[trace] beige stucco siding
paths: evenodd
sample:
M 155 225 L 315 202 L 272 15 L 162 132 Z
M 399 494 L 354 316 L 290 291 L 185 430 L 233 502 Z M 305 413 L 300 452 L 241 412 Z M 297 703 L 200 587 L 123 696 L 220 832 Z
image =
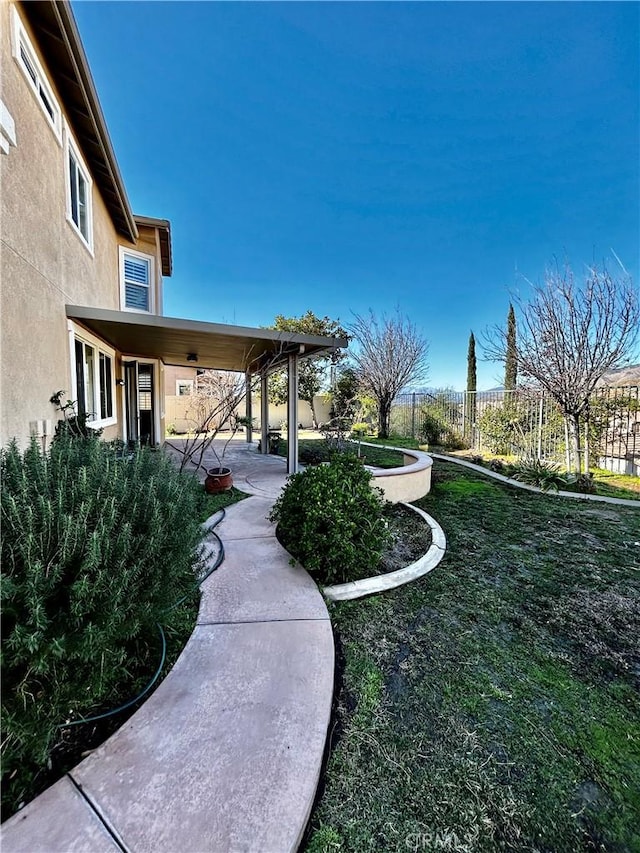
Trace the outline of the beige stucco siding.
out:
M 160 305 L 161 268 L 155 229 L 143 227 L 139 243 L 131 244 L 119 234 L 94 181 L 91 188 L 93 243 L 90 251 L 67 217 L 67 185 L 65 129 L 58 140 L 12 51 L 11 4 L 3 0 L 0 4 L 1 97 L 15 123 L 17 144 L 0 157 L 0 225 L 2 272 L 0 299 L 1 329 L 0 351 L 2 384 L 2 408 L 0 412 L 0 441 L 2 445 L 15 436 L 23 446 L 29 438 L 29 421 L 56 417 L 49 399 L 54 390 L 71 389 L 71 358 L 65 303 L 120 309 L 120 244 L 154 256 L 156 305 Z M 25 18 L 20 17 L 64 118 L 64 109 L 52 75 L 47 67 Z M 107 427 L 105 437 L 116 437 L 122 427 Z M 120 390 L 116 389 L 119 423 L 121 419 Z M 89 168 L 86 153 L 80 150 L 85 167 Z M 116 376 L 122 375 L 116 354 Z
M 38 289 L 43 277 L 68 303 L 95 305 L 113 308 L 119 308 L 117 237 L 115 229 L 101 197 L 94 184 L 92 188 L 93 228 L 93 257 L 80 237 L 66 217 L 67 197 L 64 139 L 59 143 L 21 69 L 12 56 L 10 3 L 2 3 L 2 98 L 14 119 L 16 127 L 17 146 L 0 159 L 2 190 L 2 239 L 14 252 L 39 273 Z M 21 18 L 42 66 L 47 70 L 26 22 Z M 47 80 L 60 104 L 59 94 L 56 90 L 51 74 L 47 74 Z

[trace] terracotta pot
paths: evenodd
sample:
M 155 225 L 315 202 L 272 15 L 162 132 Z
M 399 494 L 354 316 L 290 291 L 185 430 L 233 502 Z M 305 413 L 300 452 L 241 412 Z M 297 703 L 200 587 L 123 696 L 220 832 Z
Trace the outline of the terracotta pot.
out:
M 231 470 L 227 467 L 215 467 L 208 470 L 204 485 L 207 492 L 213 494 L 230 490 L 233 485 Z

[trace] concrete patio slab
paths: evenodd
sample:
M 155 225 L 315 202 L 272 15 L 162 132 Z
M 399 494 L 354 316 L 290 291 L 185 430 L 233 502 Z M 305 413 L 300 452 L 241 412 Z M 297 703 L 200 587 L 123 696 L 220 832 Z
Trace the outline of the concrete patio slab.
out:
M 214 450 L 220 455 L 224 452 L 223 464 L 232 470 L 234 486 L 249 494 L 274 499 L 278 496 L 287 479 L 286 460 L 279 456 L 259 453 L 256 444 L 246 442 L 245 436 L 237 435 L 224 450 L 226 439 L 215 439 L 213 446 L 206 451 L 203 458 L 203 467 L 196 472 L 202 482 L 206 475 L 206 469 L 220 464 Z M 179 448 L 184 446 L 186 440 L 173 438 L 170 445 L 166 444 L 165 448 L 176 460 L 180 458 Z
M 69 777 L 63 777 L 2 826 L 2 850 L 14 853 L 90 853 L 121 853 L 122 848 L 117 843 Z
M 333 653 L 333 637 L 329 621 L 276 622 L 198 627 L 170 676 L 135 716 L 71 774 L 130 851 L 295 851 L 313 802 L 330 715 L 333 671 L 326 664 L 326 656 Z

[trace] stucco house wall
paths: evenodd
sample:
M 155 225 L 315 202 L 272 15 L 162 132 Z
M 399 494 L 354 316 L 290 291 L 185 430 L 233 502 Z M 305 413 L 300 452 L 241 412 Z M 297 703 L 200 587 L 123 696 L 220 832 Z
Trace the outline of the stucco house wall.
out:
M 0 3 L 0 28 L 2 103 L 15 124 L 16 144 L 0 156 L 2 285 L 0 297 L 1 382 L 0 441 L 3 445 L 14 436 L 22 446 L 29 440 L 30 421 L 57 418 L 49 399 L 53 392 L 63 388 L 71 397 L 73 343 L 65 310 L 65 304 L 121 309 L 120 245 L 154 256 L 155 314 L 162 311 L 162 276 L 157 230 L 140 225 L 138 241 L 131 243 L 118 232 L 89 166 L 90 159 L 79 145 L 56 82 L 56 71 L 48 67 L 35 34 L 19 4 L 6 2 Z M 92 236 L 89 247 L 68 217 L 68 137 L 75 146 L 83 165 L 93 182 L 90 187 Z M 24 30 L 62 116 L 57 134 L 16 56 L 16 15 Z M 104 429 L 105 439 L 122 435 L 122 394 L 116 385 L 114 392 L 115 422 Z M 113 352 L 115 376 L 122 376 L 120 353 Z

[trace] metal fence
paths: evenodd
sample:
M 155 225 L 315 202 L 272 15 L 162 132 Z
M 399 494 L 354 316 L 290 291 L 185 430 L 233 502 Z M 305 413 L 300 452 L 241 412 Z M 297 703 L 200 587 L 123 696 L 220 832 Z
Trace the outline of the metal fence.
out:
M 565 460 L 566 444 L 564 420 L 556 403 L 548 395 L 524 390 L 475 392 L 457 392 L 449 389 L 399 395 L 394 402 L 391 414 L 391 429 L 393 433 L 454 449 L 468 448 L 504 455 L 525 456 L 558 462 Z M 640 386 L 611 387 L 599 387 L 591 397 L 589 438 L 592 458 L 599 466 L 618 473 L 640 475 Z

